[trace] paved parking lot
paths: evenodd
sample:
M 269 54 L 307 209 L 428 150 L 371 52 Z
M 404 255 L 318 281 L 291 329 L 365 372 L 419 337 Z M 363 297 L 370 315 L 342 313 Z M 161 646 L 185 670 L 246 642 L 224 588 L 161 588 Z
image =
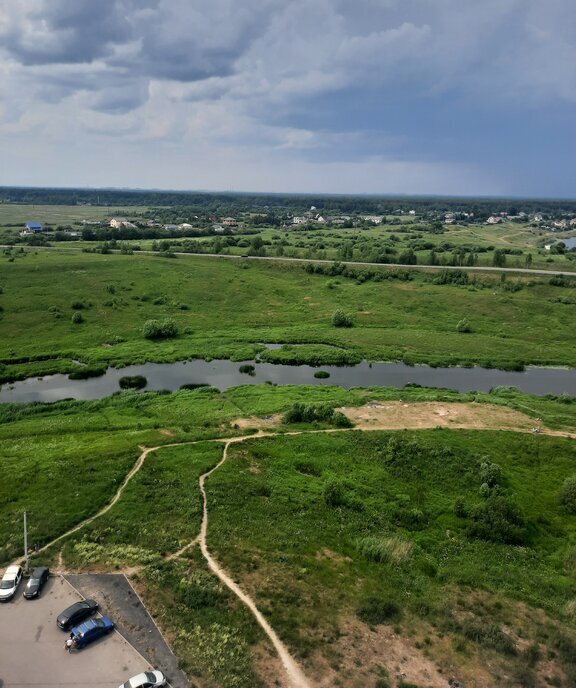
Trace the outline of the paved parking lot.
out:
M 117 688 L 130 677 L 149 668 L 148 663 L 116 631 L 79 651 L 69 653 L 63 648 L 67 634 L 56 627 L 56 618 L 63 609 L 82 598 L 63 578 L 56 577 L 49 580 L 38 600 L 27 600 L 22 597 L 25 582 L 22 582 L 12 602 L 0 603 L 0 688 L 41 688 L 73 686 L 77 688 Z

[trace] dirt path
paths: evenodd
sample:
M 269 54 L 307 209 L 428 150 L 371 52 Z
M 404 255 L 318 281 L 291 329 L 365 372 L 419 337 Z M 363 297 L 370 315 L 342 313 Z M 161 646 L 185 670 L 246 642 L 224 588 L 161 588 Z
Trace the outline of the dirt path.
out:
M 229 447 L 232 443 L 252 438 L 252 436 L 230 439 L 225 444 L 222 458 L 218 464 L 199 478 L 199 485 L 203 499 L 203 516 L 199 541 L 202 553 L 212 571 L 250 610 L 257 622 L 267 635 L 276 650 L 285 669 L 290 686 L 294 688 L 312 688 L 310 683 L 297 663 L 259 610 L 254 602 L 230 577 L 219 565 L 209 552 L 206 541 L 208 526 L 208 513 L 207 496 L 205 488 L 205 481 L 213 473 L 226 461 Z

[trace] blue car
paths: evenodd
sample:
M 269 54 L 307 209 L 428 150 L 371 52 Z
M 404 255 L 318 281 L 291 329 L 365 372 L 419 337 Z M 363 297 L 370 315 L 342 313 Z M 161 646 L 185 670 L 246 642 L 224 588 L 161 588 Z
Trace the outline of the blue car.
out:
M 95 619 L 90 619 L 72 629 L 71 636 L 75 647 L 80 649 L 114 630 L 114 624 L 110 618 L 104 617 Z

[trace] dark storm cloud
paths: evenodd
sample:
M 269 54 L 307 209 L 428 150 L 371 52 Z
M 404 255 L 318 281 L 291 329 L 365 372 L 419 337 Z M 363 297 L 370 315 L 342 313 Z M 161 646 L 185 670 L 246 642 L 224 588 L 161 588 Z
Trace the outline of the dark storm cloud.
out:
M 7 28 L 3 36 L 4 48 L 12 57 L 23 65 L 66 64 L 89 63 L 110 53 L 112 44 L 128 40 L 131 34 L 131 28 L 128 20 L 126 3 L 118 0 L 52 0 L 48 2 L 32 5 L 33 10 L 16 14 L 15 19 Z

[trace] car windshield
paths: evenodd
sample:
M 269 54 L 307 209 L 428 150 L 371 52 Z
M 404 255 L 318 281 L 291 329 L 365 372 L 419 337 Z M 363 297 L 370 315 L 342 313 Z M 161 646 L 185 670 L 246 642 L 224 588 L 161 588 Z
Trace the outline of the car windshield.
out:
M 14 587 L 15 581 L 13 580 L 2 580 L 0 583 L 0 589 L 10 589 Z
M 145 672 L 145 674 L 147 681 L 153 684 L 155 683 L 156 679 L 155 675 L 153 673 L 149 672 Z

